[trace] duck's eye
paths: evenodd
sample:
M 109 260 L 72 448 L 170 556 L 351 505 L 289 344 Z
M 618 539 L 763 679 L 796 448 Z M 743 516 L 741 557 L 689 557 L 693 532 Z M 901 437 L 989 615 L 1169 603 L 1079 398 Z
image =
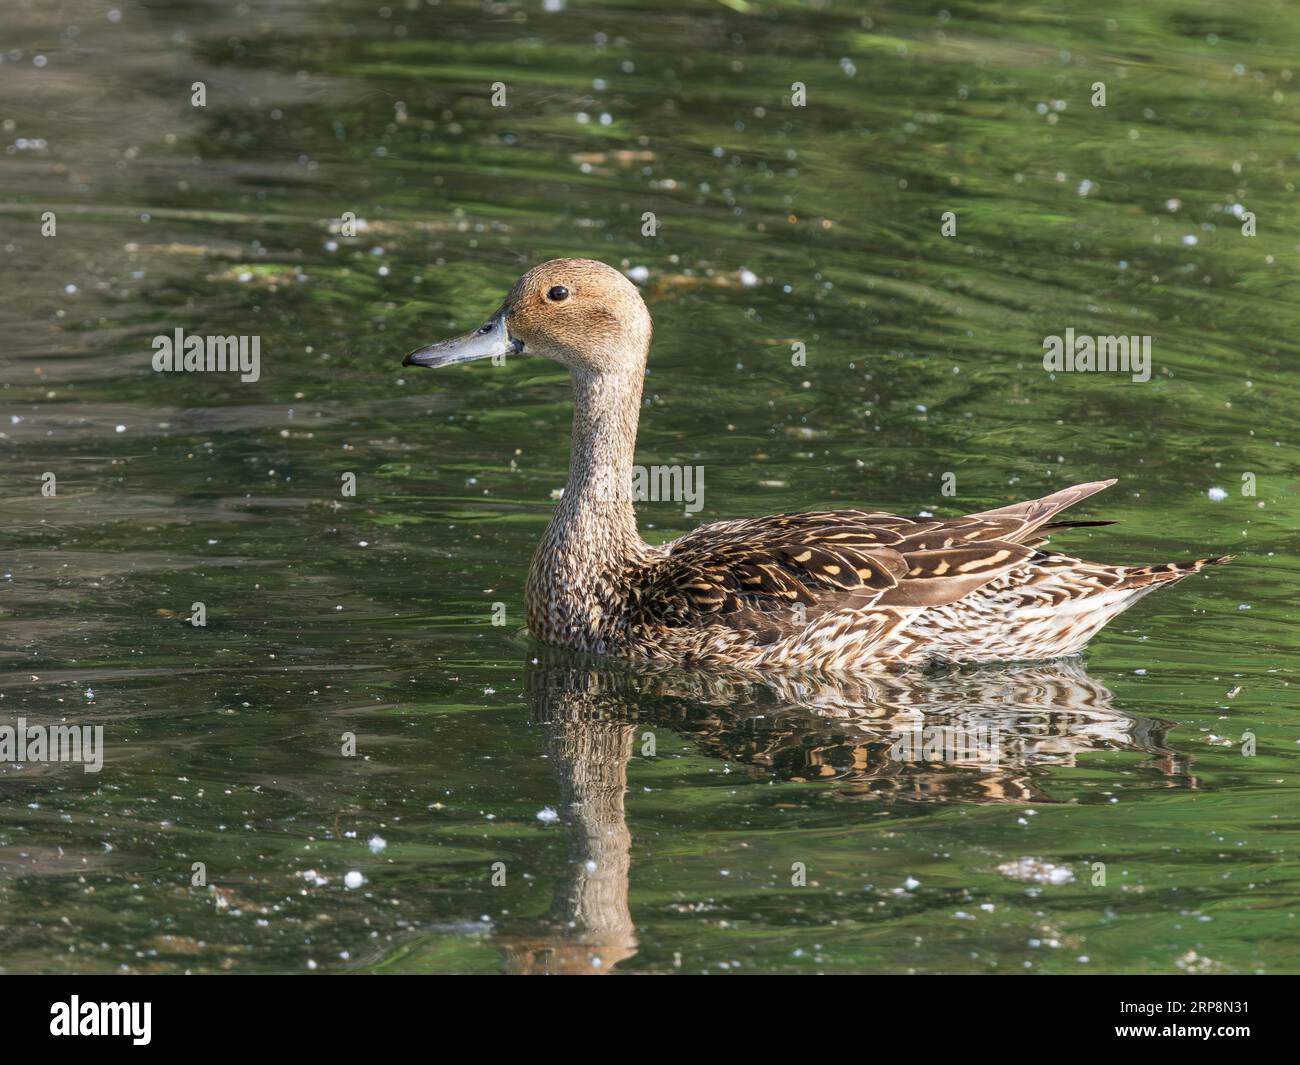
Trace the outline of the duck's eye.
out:
M 559 302 L 567 299 L 569 295 L 569 291 L 566 287 L 557 285 L 550 288 L 547 294 L 549 301 Z

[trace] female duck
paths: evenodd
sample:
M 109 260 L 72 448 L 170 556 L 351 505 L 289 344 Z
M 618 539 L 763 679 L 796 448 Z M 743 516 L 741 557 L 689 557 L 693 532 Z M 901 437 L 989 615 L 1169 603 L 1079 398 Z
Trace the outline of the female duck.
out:
M 1079 651 L 1107 622 L 1146 593 L 1226 558 L 1135 568 L 1098 565 L 1040 548 L 1052 530 L 1107 522 L 1057 522 L 1055 515 L 1115 481 L 1081 484 L 1041 498 L 955 519 L 910 518 L 852 509 L 788 514 L 707 524 L 668 544 L 649 546 L 638 533 L 631 495 L 632 470 L 644 371 L 652 333 L 651 318 L 635 286 L 614 268 L 589 259 L 558 259 L 536 266 L 518 281 L 499 310 L 475 332 L 412 352 L 402 364 L 439 367 L 475 359 L 527 353 L 551 359 L 569 369 L 575 401 L 569 476 L 565 491 L 533 560 L 526 591 L 529 628 L 546 642 L 601 654 L 750 669 L 810 669 L 842 672 L 891 665 L 1051 658 Z

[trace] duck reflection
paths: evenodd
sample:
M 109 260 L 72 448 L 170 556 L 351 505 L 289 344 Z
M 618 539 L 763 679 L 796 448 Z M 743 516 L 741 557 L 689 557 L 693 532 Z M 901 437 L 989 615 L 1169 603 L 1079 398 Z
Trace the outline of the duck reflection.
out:
M 1170 722 L 1128 714 L 1112 706 L 1112 694 L 1073 658 L 1029 665 L 840 678 L 713 675 L 595 660 L 549 648 L 528 663 L 525 683 L 532 721 L 545 730 L 548 753 L 560 780 L 560 814 L 567 827 L 572 873 L 550 915 L 558 937 L 507 941 L 510 969 L 519 972 L 608 972 L 638 948 L 627 893 L 632 844 L 623 806 L 630 760 L 666 739 L 655 731 L 663 728 L 692 741 L 698 749 L 761 776 L 835 782 L 837 797 L 889 803 L 1051 803 L 1049 769 L 1073 766 L 1086 751 L 1130 751 L 1149 755 L 1140 768 L 1166 787 L 1196 787 L 1184 760 L 1165 744 Z

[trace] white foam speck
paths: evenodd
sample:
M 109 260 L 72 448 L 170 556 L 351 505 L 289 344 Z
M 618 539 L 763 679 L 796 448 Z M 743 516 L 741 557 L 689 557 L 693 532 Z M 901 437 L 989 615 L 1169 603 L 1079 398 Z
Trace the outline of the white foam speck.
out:
M 1028 857 L 1003 863 L 997 867 L 998 872 L 1013 879 L 1028 882 L 1061 885 L 1073 882 L 1075 878 L 1074 872 L 1067 867 L 1054 865 L 1036 858 Z

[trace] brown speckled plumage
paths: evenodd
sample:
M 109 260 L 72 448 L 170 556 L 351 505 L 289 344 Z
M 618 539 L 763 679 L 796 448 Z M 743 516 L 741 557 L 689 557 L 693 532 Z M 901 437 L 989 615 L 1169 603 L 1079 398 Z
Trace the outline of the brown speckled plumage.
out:
M 498 313 L 478 332 L 407 356 L 410 363 L 435 366 L 496 353 L 483 346 L 493 339 L 502 349 L 549 357 L 570 369 L 575 406 L 569 479 L 532 563 L 526 594 L 529 629 L 543 641 L 600 654 L 743 669 L 847 672 L 892 665 L 1054 658 L 1079 651 L 1109 620 L 1150 591 L 1226 559 L 1214 558 L 1154 567 L 1107 567 L 1043 549 L 1047 536 L 1064 528 L 1105 523 L 1052 521 L 1063 510 L 1115 482 L 1080 484 L 1035 500 L 953 519 L 915 518 L 851 509 L 779 515 L 707 524 L 668 544 L 651 547 L 638 534 L 630 487 L 643 378 L 651 334 L 651 319 L 636 288 L 618 271 L 592 260 L 562 259 L 541 264 L 519 280 Z

